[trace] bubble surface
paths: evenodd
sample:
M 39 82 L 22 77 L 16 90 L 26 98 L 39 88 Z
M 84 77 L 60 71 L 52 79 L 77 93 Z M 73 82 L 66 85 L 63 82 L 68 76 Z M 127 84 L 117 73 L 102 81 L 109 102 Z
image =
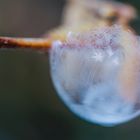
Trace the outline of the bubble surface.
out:
M 51 74 L 54 85 L 60 97 L 69 108 L 73 112 L 84 119 L 91 122 L 106 126 L 113 126 L 122 123 L 126 122 L 134 118 L 140 114 L 140 91 L 139 87 L 140 81 L 140 57 L 138 44 L 137 39 L 131 31 L 125 31 L 122 27 L 118 26 L 114 26 L 110 27 L 105 27 L 84 33 L 80 34 L 75 34 L 71 33 L 68 37 L 67 41 L 63 43 L 59 41 L 55 41 L 50 52 L 50 58 Z

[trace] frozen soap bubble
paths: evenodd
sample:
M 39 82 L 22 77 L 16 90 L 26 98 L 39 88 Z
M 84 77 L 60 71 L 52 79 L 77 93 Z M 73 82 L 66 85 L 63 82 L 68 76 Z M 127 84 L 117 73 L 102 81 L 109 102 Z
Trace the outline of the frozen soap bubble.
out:
M 91 122 L 97 123 L 101 125 L 108 126 L 113 126 L 130 120 L 134 118 L 140 114 L 140 73 L 140 57 L 138 43 L 137 38 L 131 31 L 127 31 L 121 27 L 116 25 L 117 26 L 105 27 L 84 33 L 78 34 L 74 34 L 70 33 L 68 37 L 66 42 L 55 41 L 50 52 L 50 57 L 51 73 L 54 84 L 59 95 L 67 106 L 76 114 L 82 118 Z

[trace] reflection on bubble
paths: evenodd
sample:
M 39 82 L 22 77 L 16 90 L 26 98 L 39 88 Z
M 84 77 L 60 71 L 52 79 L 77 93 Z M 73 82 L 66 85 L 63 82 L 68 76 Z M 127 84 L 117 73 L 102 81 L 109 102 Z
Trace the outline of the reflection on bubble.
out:
M 50 57 L 51 73 L 54 84 L 58 93 L 66 105 L 75 113 L 79 116 L 91 122 L 92 122 L 107 126 L 111 126 L 119 124 L 125 122 L 134 118 L 140 114 L 140 108 L 139 104 L 140 96 L 140 91 L 139 86 L 140 80 L 140 57 L 138 43 L 135 36 L 129 31 L 125 31 L 122 27 L 118 26 L 114 26 L 110 27 L 106 27 L 85 33 L 76 35 L 72 34 L 69 36 L 67 41 L 63 43 L 59 42 L 60 41 L 55 42 L 50 52 Z

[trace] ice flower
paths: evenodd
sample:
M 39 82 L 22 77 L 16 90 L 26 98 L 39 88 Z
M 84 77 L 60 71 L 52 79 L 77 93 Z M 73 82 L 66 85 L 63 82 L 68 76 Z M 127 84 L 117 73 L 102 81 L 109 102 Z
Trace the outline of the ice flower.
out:
M 117 25 L 109 27 L 104 27 L 100 28 L 94 30 L 79 34 L 74 34 L 72 33 L 68 36 L 67 41 L 59 43 L 60 41 L 55 42 L 50 51 L 50 59 L 51 73 L 54 84 L 59 95 L 67 106 L 76 114 L 84 119 L 91 122 L 101 124 L 99 125 L 111 126 L 126 122 L 134 118 L 140 114 L 140 73 L 140 53 L 137 37 L 130 31 L 128 31 L 122 27 Z

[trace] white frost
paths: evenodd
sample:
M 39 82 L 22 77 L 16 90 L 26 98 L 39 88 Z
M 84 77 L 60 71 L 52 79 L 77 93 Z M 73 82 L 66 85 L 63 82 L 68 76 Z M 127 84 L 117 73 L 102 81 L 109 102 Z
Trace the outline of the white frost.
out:
M 52 48 L 50 52 L 50 59 L 51 73 L 54 84 L 59 95 L 67 106 L 75 113 L 79 116 L 91 122 L 97 123 L 103 125 L 110 126 L 119 124 L 125 122 L 134 118 L 140 114 L 140 108 L 139 104 L 140 98 L 140 92 L 139 87 L 135 86 L 138 90 L 133 91 L 137 91 L 135 100 L 127 100 L 129 95 L 126 93 L 127 89 L 125 90 L 126 87 L 122 88 L 124 89 L 122 92 L 121 86 L 122 80 L 121 78 L 122 66 L 124 69 L 125 63 L 128 63 L 126 66 L 128 66 L 128 71 L 131 70 L 129 65 L 128 61 L 124 61 L 130 57 L 126 57 L 125 49 L 127 49 L 127 46 L 122 46 L 120 41 L 124 41 L 120 39 L 123 32 L 126 32 L 118 26 L 108 27 L 101 29 L 78 35 L 74 35 L 73 39 L 71 34 L 69 40 L 63 44 L 58 41 L 54 43 Z M 135 71 L 132 76 L 140 76 L 140 71 Z M 99 46 L 99 40 L 101 40 L 102 46 Z M 137 63 L 137 67 L 140 67 L 139 63 Z M 132 82 L 135 82 L 135 77 Z M 133 74 L 133 71 L 130 72 Z

